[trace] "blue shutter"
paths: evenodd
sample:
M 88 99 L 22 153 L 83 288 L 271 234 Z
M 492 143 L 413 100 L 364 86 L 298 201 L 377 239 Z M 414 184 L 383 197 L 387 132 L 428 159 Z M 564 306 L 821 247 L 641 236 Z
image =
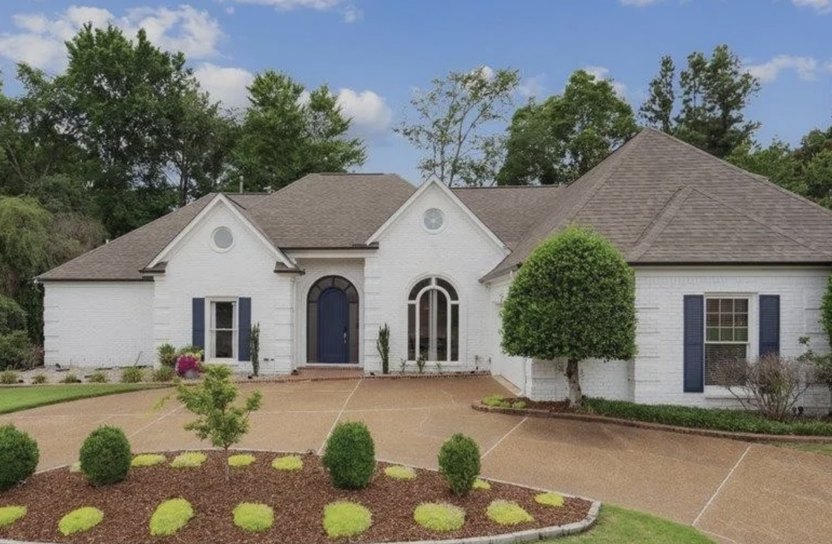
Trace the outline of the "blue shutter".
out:
M 684 333 L 684 392 L 704 392 L 704 297 L 700 295 L 684 295 L 684 323 L 683 327 Z
M 780 299 L 779 295 L 759 295 L 759 357 L 770 353 L 779 354 L 780 346 Z
M 244 298 L 239 298 L 238 303 L 239 320 L 238 333 L 239 344 L 238 347 L 238 361 L 250 361 L 250 343 L 251 321 L 251 298 Z
M 205 349 L 205 298 L 192 298 L 192 345 Z

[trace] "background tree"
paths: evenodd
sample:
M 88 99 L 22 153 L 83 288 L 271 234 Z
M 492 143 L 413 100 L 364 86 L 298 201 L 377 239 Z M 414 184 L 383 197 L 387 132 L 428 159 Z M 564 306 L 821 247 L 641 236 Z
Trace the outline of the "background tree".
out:
M 553 96 L 539 104 L 533 102 L 515 112 L 509 131 L 506 158 L 497 178 L 499 184 L 565 184 L 577 179 L 601 161 L 613 150 L 635 134 L 637 127 L 631 107 L 616 94 L 610 82 L 580 70 L 573 73 L 562 95 Z
M 426 92 L 417 92 L 410 102 L 416 114 L 415 121 L 404 121 L 394 130 L 409 140 L 411 144 L 425 153 L 418 166 L 424 177 L 435 176 L 449 186 L 460 185 L 487 185 L 494 182 L 503 151 L 503 137 L 494 130 L 494 123 L 506 120 L 513 103 L 513 94 L 519 83 L 519 72 L 511 69 L 500 69 L 493 71 L 484 66 L 469 72 L 451 72 L 444 77 L 432 80 L 433 88 Z
M 640 111 L 643 119 L 650 125 L 670 133 L 720 158 L 726 157 L 739 146 L 749 143 L 760 123 L 745 120 L 744 109 L 760 88 L 759 81 L 744 69 L 740 60 L 726 45 L 719 45 L 708 58 L 702 52 L 694 52 L 687 57 L 687 66 L 680 73 L 677 91 L 675 82 L 675 70 L 671 57 L 662 57 L 659 74 L 651 81 L 649 94 Z M 670 116 L 674 110 L 678 111 L 671 124 Z
M 569 401 L 575 407 L 581 407 L 582 395 L 579 377 L 579 362 L 585 359 L 631 359 L 636 353 L 635 338 L 636 322 L 634 273 L 618 250 L 598 234 L 575 227 L 571 227 L 540 245 L 529 257 L 519 271 L 510 288 L 502 310 L 502 347 L 508 354 L 548 361 L 564 358 L 566 362 L 565 374 L 569 385 Z
M 671 56 L 665 56 L 661 58 L 659 74 L 649 83 L 649 96 L 640 109 L 640 115 L 647 124 L 668 133 L 673 132 L 673 111 L 675 100 L 675 66 Z
M 241 178 L 247 191 L 261 191 L 267 187 L 278 189 L 311 172 L 341 172 L 364 163 L 367 154 L 361 139 L 346 137 L 351 121 L 343 115 L 328 87 L 322 86 L 308 93 L 303 86 L 284 74 L 269 70 L 257 75 L 249 88 L 249 107 L 245 115 L 233 156 L 236 177 L 229 180 L 229 189 L 235 189 Z

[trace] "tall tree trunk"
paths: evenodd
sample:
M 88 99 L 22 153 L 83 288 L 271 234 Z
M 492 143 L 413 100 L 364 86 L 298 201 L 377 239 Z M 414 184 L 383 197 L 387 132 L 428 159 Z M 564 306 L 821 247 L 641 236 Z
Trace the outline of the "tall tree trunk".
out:
M 230 466 L 228 462 L 229 454 L 228 447 L 224 448 L 225 454 L 225 478 L 226 482 L 230 482 Z
M 567 362 L 567 366 L 565 372 L 568 381 L 569 391 L 569 399 L 572 407 L 579 408 L 582 403 L 582 394 L 579 376 L 579 360 L 570 358 Z

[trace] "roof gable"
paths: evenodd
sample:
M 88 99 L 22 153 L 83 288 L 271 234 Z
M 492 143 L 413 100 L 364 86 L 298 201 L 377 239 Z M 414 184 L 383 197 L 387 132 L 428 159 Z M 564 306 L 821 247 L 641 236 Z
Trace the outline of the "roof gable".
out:
M 482 221 L 456 194 L 434 175 L 427 180 L 368 238 L 366 244 L 370 244 L 378 242 L 383 233 L 394 224 L 395 224 L 404 213 L 419 200 L 422 195 L 432 188 L 438 189 L 450 202 L 458 207 L 469 220 L 472 223 L 497 247 L 504 250 L 508 250 L 506 244 L 490 229 Z

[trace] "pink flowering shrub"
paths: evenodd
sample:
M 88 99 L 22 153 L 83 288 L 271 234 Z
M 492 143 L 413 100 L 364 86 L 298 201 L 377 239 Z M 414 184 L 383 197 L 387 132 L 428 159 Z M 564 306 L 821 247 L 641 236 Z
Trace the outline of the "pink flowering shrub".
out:
M 196 377 L 202 372 L 201 361 L 201 353 L 182 353 L 177 358 L 175 367 L 176 371 L 179 376 L 191 378 Z

